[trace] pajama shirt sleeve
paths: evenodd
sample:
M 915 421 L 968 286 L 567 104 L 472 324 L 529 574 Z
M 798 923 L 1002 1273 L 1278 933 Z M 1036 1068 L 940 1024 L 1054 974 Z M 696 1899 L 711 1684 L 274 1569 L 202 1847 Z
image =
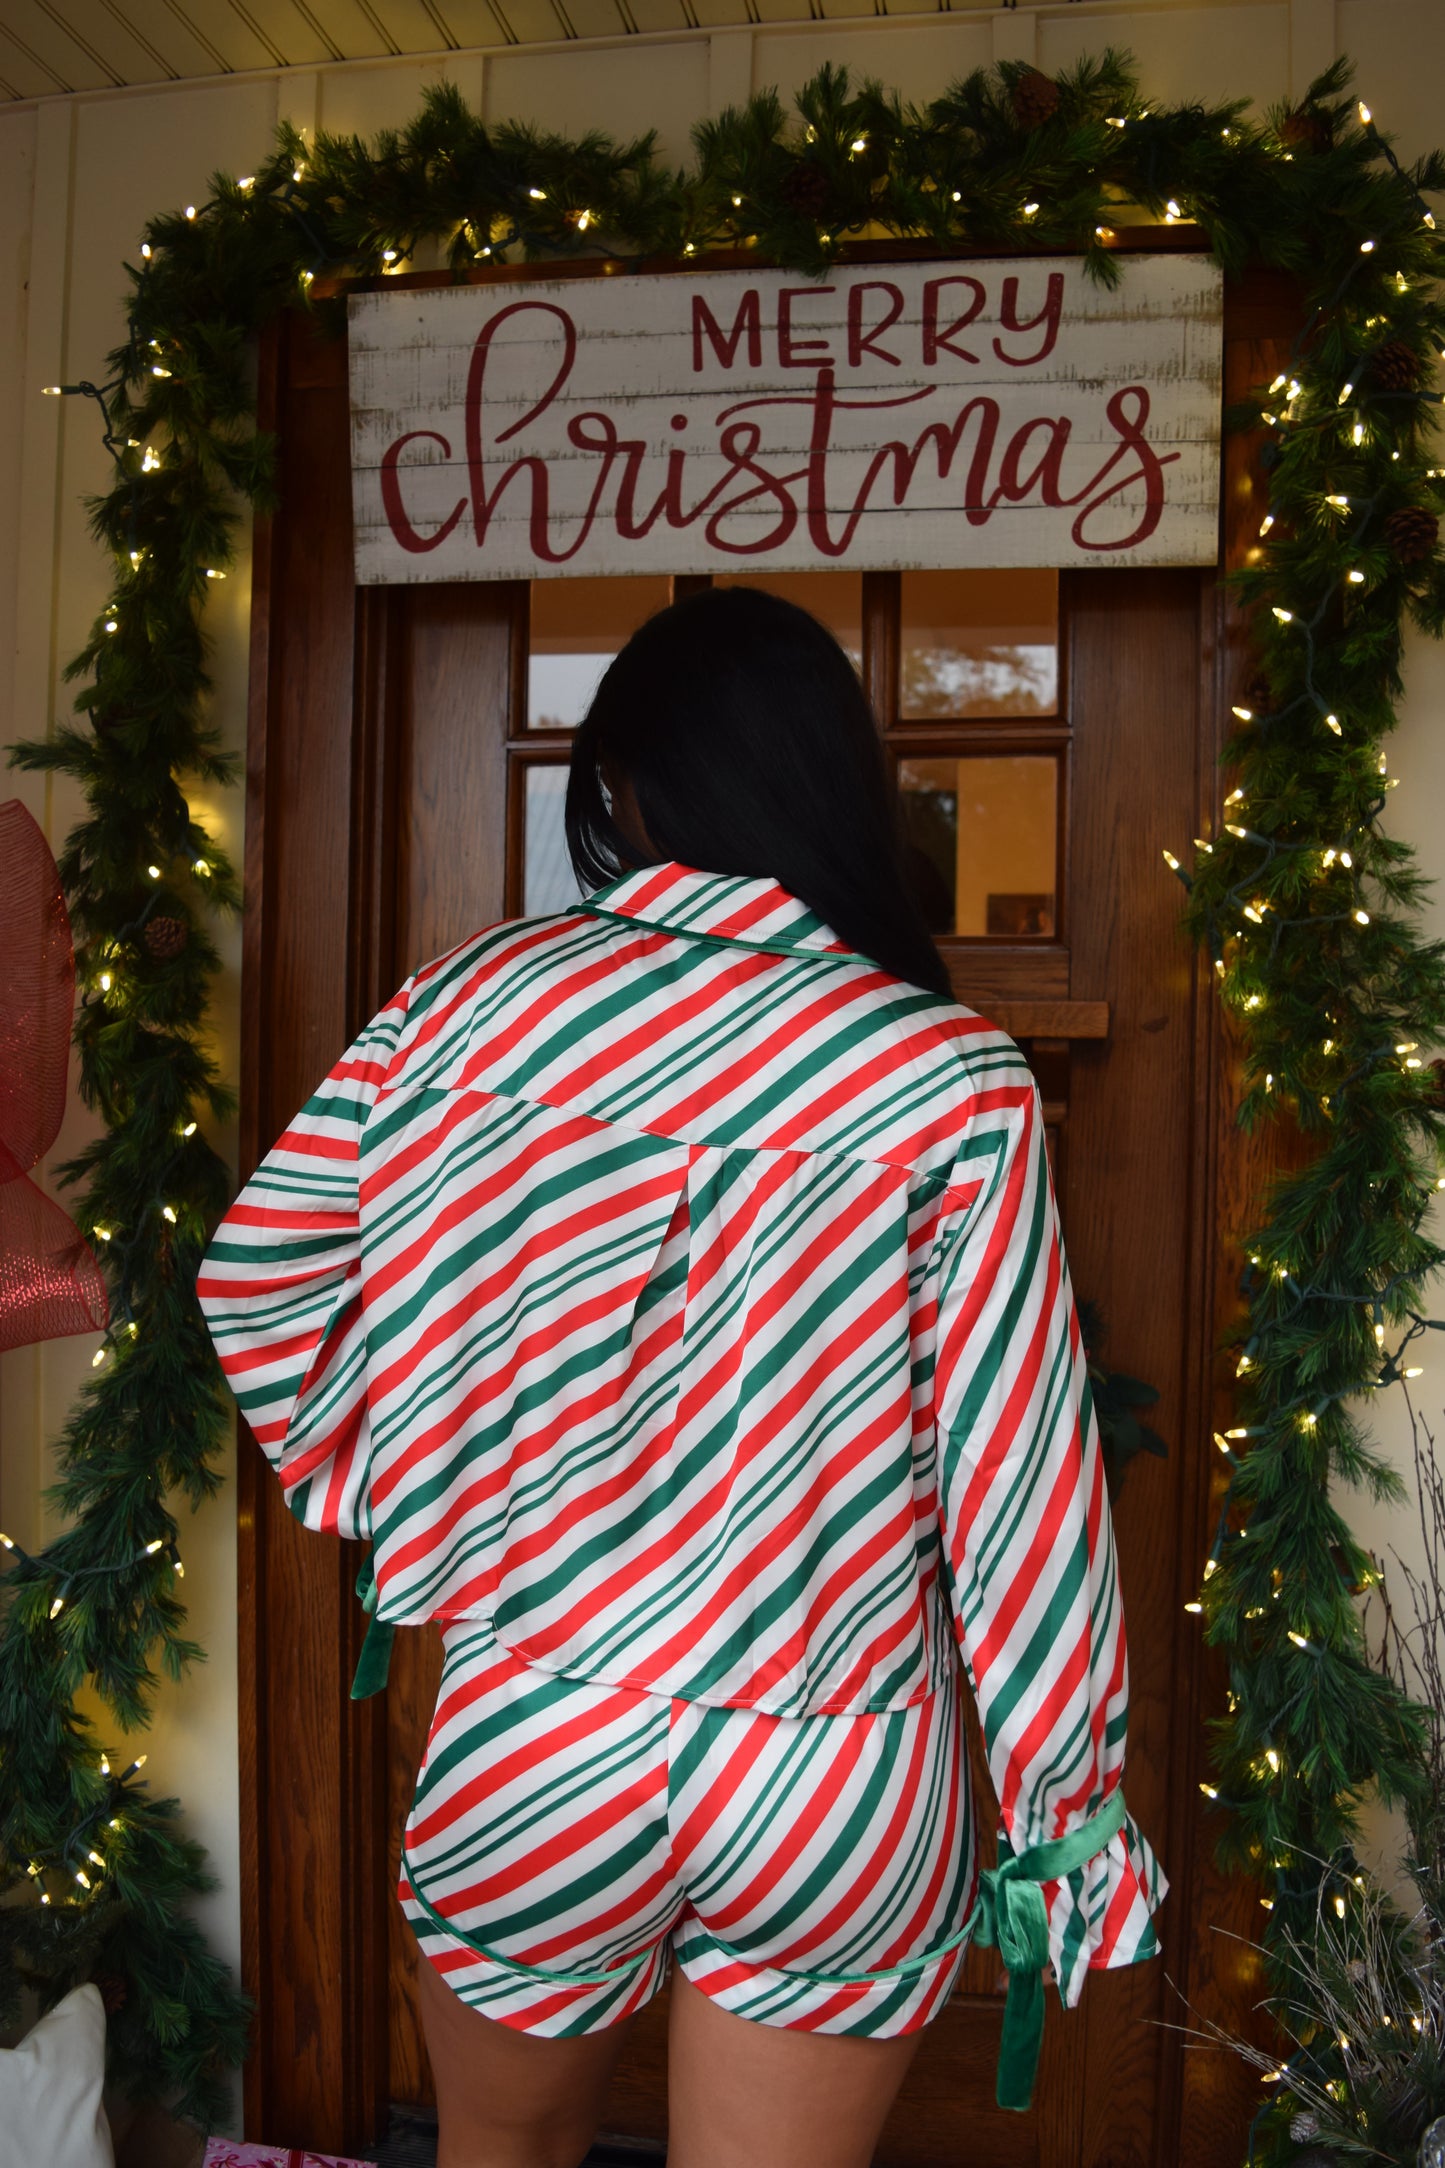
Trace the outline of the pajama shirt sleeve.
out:
M 1074 1831 L 1102 1807 L 1122 1781 L 1128 1694 L 1124 1625 L 1099 1435 L 1057 1213 L 1037 1085 L 1017 1054 L 982 1082 L 969 1104 L 935 1240 L 938 1309 L 934 1390 L 941 1532 L 954 1623 L 978 1707 L 1004 1834 L 1013 1854 Z M 1054 1973 L 1065 2004 L 1077 2003 L 1088 1968 L 1129 1964 L 1157 1953 L 1151 1916 L 1167 1889 L 1148 1845 L 1129 1820 L 1085 1865 L 1043 1887 Z
M 358 1195 L 359 1144 L 363 1128 L 395 1054 L 407 1009 L 410 981 L 353 1043 L 267 1154 L 217 1227 L 196 1280 L 198 1299 L 219 1359 L 242 1413 L 278 1476 L 291 1512 L 308 1527 L 360 1538 L 371 1534 L 367 1474 L 369 1451 Z

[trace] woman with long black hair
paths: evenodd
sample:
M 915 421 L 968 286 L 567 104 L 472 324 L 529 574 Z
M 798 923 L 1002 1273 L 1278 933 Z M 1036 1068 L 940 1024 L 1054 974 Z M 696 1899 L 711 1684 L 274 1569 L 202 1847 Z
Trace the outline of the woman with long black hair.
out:
M 354 1692 L 377 1684 L 393 1625 L 441 1622 L 445 1673 L 404 1839 L 400 1899 L 423 1950 L 422 2013 L 441 2106 L 440 2168 L 576 2168 L 629 2020 L 670 1977 L 671 2168 L 863 2168 L 924 2026 L 948 1998 L 970 1933 L 997 1941 L 1011 1973 L 998 2097 L 1026 2106 L 1042 2019 L 1043 1965 L 1072 2004 L 1089 1968 L 1148 1957 L 1163 1882 L 1120 1792 L 1127 1698 L 1123 1624 L 1100 1452 L 1032 1077 L 1010 1039 L 959 1003 L 904 885 L 895 803 L 872 714 L 838 643 L 809 616 L 768 593 L 732 588 L 679 601 L 643 626 L 609 668 L 575 741 L 565 818 L 583 903 L 491 926 L 416 972 L 349 1050 L 259 1168 L 211 1242 L 198 1291 L 239 1403 L 306 1525 L 372 1539 L 374 1620 Z M 1001 1809 L 1000 1863 L 980 1873 L 959 1713 L 960 1678 L 973 1690 Z

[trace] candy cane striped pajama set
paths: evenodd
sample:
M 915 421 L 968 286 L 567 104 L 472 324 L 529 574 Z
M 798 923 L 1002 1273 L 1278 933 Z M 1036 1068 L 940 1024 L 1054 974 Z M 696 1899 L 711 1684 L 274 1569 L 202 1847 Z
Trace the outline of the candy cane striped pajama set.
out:
M 970 1932 L 998 1941 L 1012 1980 L 1000 2092 L 1027 2101 L 1046 1957 L 1068 2005 L 1090 1969 L 1150 1957 L 1164 1881 L 1119 1792 L 1128 1701 L 1123 1623 L 1100 1451 L 1033 1079 L 1011 1039 L 976 1015 L 883 973 L 771 880 L 710 875 L 670 861 L 626 873 L 567 912 L 492 925 L 417 972 L 357 1039 L 259 1166 L 210 1243 L 197 1293 L 240 1407 L 305 1525 L 371 1540 L 369 1673 L 395 1624 L 441 1623 L 445 1670 L 404 1841 L 400 1900 L 425 1953 L 466 2002 L 514 2027 L 555 2036 L 602 2029 L 650 1999 L 673 1962 L 727 2009 L 773 2025 L 889 2037 L 924 2025 L 951 1991 Z M 958 1699 L 962 1677 L 974 1693 L 1001 1813 L 1000 1866 L 980 1873 Z

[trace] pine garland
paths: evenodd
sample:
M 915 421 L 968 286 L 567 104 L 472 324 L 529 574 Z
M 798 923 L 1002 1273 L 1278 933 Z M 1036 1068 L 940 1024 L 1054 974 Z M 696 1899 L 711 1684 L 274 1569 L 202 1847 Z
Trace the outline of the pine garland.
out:
M 1424 1234 L 1441 1118 L 1421 1049 L 1445 1037 L 1445 954 L 1417 934 L 1420 877 L 1408 850 L 1380 830 L 1404 622 L 1445 631 L 1430 372 L 1445 338 L 1429 192 L 1445 188 L 1445 158 L 1402 169 L 1334 66 L 1297 107 L 1254 120 L 1245 105 L 1157 107 L 1142 99 L 1128 58 L 1110 50 L 1054 81 L 1014 62 L 970 75 L 922 111 L 829 66 L 785 109 L 771 92 L 698 128 L 691 171 L 664 169 L 652 145 L 483 124 L 451 86 L 434 89 L 405 131 L 306 142 L 288 126 L 255 176 L 215 176 L 208 201 L 149 222 L 108 384 L 54 387 L 98 402 L 116 477 L 90 514 L 113 567 L 112 595 L 70 671 L 85 722 L 15 746 L 12 760 L 76 777 L 89 806 L 60 863 L 78 939 L 80 1088 L 103 1130 L 60 1174 L 83 1188 L 77 1219 L 98 1244 L 115 1311 L 101 1366 L 65 1430 L 56 1499 L 71 1526 L 36 1557 L 14 1552 L 0 1623 L 0 1886 L 30 1881 L 36 1903 L 0 1907 L 8 1948 L 54 1994 L 89 1972 L 122 1976 L 112 2026 L 116 2074 L 206 2116 L 241 2041 L 245 2008 L 179 1909 L 203 1878 L 200 1860 L 130 1769 L 116 1777 L 74 1701 L 87 1678 L 121 1728 L 143 1723 L 157 1660 L 173 1675 L 200 1652 L 184 1637 L 170 1492 L 209 1496 L 224 1422 L 218 1377 L 192 1296 L 196 1262 L 226 1193 L 226 1171 L 193 1124 L 230 1110 L 203 1037 L 217 958 L 206 919 L 239 903 L 233 872 L 186 804 L 189 781 L 232 779 L 207 716 L 201 613 L 210 581 L 228 570 L 238 501 L 270 507 L 273 446 L 255 431 L 247 369 L 250 336 L 288 305 L 340 322 L 338 280 L 385 275 L 430 250 L 462 277 L 502 262 L 599 255 L 641 263 L 743 248 L 802 273 L 821 274 L 850 239 L 893 234 L 949 249 L 1070 250 L 1104 283 L 1126 274 L 1109 244 L 1116 217 L 1193 220 L 1228 271 L 1256 261 L 1296 272 L 1310 303 L 1294 369 L 1234 418 L 1269 432 L 1271 516 L 1237 591 L 1257 636 L 1259 688 L 1228 750 L 1239 781 L 1191 873 L 1187 925 L 1209 948 L 1245 1050 L 1244 1119 L 1295 1122 L 1318 1147 L 1309 1165 L 1262 1197 L 1243 1287 L 1239 1422 L 1223 1440 L 1229 1473 L 1199 1607 L 1231 1662 L 1231 1712 L 1215 1743 L 1226 1850 L 1274 1879 L 1272 1927 L 1305 1932 L 1320 1896 L 1353 1892 L 1353 1801 L 1365 1784 L 1412 1797 L 1423 1766 L 1418 1713 L 1366 1660 L 1354 1597 L 1374 1571 L 1329 1498 L 1332 1477 L 1397 1490 L 1347 1403 L 1397 1378 L 1441 1250 Z

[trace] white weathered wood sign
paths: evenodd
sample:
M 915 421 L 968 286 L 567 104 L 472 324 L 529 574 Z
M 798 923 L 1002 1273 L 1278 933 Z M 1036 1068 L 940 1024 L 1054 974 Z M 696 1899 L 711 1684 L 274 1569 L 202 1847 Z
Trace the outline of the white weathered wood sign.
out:
M 1203 564 L 1217 557 L 1222 290 L 1219 267 L 1200 255 L 1131 257 L 1115 291 L 1093 284 L 1075 260 L 934 261 L 836 270 L 817 283 L 780 271 L 615 276 L 355 295 L 348 304 L 356 574 L 362 583 L 765 568 Z

